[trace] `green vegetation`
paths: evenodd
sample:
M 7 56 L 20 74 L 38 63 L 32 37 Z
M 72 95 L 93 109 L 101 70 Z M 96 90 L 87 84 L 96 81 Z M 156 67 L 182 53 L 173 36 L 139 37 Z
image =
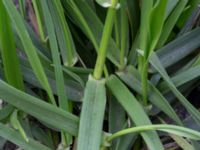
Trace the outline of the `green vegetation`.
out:
M 139 150 L 143 149 L 158 150 L 171 149 L 198 150 L 200 146 L 200 114 L 199 109 L 200 103 L 195 103 L 195 97 L 199 97 L 193 91 L 198 89 L 200 85 L 200 56 L 199 52 L 200 44 L 200 10 L 198 5 L 200 0 L 20 0 L 14 3 L 13 0 L 0 0 L 0 102 L 0 149 L 6 149 L 9 140 L 15 146 L 27 150 L 133 150 Z

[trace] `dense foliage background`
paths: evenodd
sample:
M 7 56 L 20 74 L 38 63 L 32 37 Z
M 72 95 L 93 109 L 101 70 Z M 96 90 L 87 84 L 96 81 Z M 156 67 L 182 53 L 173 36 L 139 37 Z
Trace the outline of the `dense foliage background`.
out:
M 200 56 L 199 52 L 200 44 L 200 13 L 199 0 L 14 0 L 0 0 L 0 107 L 0 149 L 10 150 L 19 148 L 27 150 L 65 150 L 100 150 L 143 150 L 147 149 L 156 150 L 166 149 L 171 150 L 182 149 L 187 150 L 200 149 L 200 120 L 199 103 Z

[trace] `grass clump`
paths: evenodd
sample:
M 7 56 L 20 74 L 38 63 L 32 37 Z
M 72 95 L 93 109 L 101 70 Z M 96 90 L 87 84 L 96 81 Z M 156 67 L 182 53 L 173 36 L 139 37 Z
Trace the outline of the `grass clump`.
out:
M 86 0 L 20 0 L 15 3 L 11 0 L 0 0 L 0 98 L 3 102 L 0 111 L 0 135 L 2 139 L 1 149 L 6 149 L 9 141 L 13 143 L 15 147 L 31 150 L 49 149 L 98 150 L 133 150 L 148 149 L 153 150 L 176 149 L 199 149 L 200 131 L 200 121 L 199 102 L 195 103 L 197 95 L 193 91 L 198 91 L 200 72 L 199 54 L 200 40 L 200 31 L 199 0 Z

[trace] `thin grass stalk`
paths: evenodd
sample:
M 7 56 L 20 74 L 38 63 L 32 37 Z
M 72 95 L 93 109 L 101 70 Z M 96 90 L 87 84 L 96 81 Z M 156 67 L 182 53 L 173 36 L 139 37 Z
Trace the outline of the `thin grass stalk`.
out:
M 163 124 L 158 124 L 156 125 L 149 125 L 137 127 L 130 128 L 122 130 L 116 133 L 115 133 L 109 137 L 107 139 L 108 143 L 109 142 L 118 137 L 128 134 L 138 132 L 142 132 L 156 130 L 162 131 L 174 134 L 181 136 L 187 137 L 191 139 L 198 140 L 200 139 L 200 133 L 194 130 L 179 126 Z
M 95 66 L 94 73 L 93 75 L 95 79 L 99 80 L 101 78 L 103 70 L 106 57 L 107 48 L 110 38 L 112 31 L 112 29 L 113 25 L 116 12 L 116 8 L 115 8 L 118 2 L 118 0 L 113 0 L 112 3 L 112 5 L 110 9 L 109 7 L 108 13 L 106 19 L 104 28 L 102 38 L 99 49 L 98 54 L 97 60 Z

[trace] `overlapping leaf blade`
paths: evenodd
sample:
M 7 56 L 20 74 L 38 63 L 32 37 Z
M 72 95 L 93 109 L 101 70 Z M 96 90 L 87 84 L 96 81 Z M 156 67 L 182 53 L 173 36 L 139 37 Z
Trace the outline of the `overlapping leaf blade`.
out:
M 166 82 L 168 86 L 176 97 L 177 97 L 182 104 L 192 116 L 195 121 L 200 125 L 200 112 L 193 106 L 192 105 L 177 89 L 173 83 L 159 60 L 159 59 L 155 53 L 152 53 L 152 54 L 149 61 L 150 61 L 151 65 L 157 70 Z
M 182 125 L 180 118 L 177 115 L 173 109 L 165 98 L 154 85 L 149 82 L 149 89 L 148 93 L 149 97 L 148 97 L 152 104 L 153 104 L 160 109 L 172 119 L 179 125 Z M 130 66 L 128 67 L 127 67 L 126 71 L 122 72 L 117 72 L 117 73 L 121 79 L 123 81 L 131 88 L 137 92 L 137 93 L 142 94 L 141 84 L 140 79 L 136 78 L 139 77 L 140 77 L 136 69 L 131 66 Z
M 32 139 L 28 139 L 30 140 L 27 142 L 20 136 L 18 132 L 1 123 L 0 124 L 0 136 L 10 141 L 11 141 L 17 145 L 21 148 L 29 150 L 37 150 L 35 149 L 40 150 L 38 149 L 47 150 L 51 150 L 51 149 L 44 145 L 43 145 L 36 141 Z
M 109 77 L 106 83 L 106 84 L 118 101 L 124 108 L 127 112 L 134 123 L 138 126 L 151 124 L 151 122 L 148 117 L 144 110 L 137 100 L 136 99 L 130 92 L 127 88 L 116 76 L 112 75 L 113 76 Z M 164 149 L 158 136 L 156 132 L 152 131 L 154 132 L 149 132 L 141 133 L 142 136 L 146 143 L 150 149 Z
M 3 0 L 3 3 L 8 13 L 14 24 L 21 41 L 23 45 L 25 51 L 28 57 L 30 63 L 40 83 L 44 88 L 47 92 L 51 101 L 51 103 L 56 104 L 54 99 L 52 91 L 48 82 L 48 80 L 45 74 L 44 70 L 37 53 L 36 50 L 36 49 L 33 44 L 27 31 L 25 30 L 26 28 L 24 24 L 24 22 L 21 17 L 11 0 Z
M 58 129 L 63 130 L 70 133 L 75 136 L 77 135 L 78 129 L 78 118 L 70 113 L 69 113 L 58 108 L 39 99 L 29 95 L 14 88 L 10 86 L 4 82 L 0 80 L 0 98 L 4 100 L 4 101 L 29 114 L 35 117 L 43 122 L 48 124 Z
M 91 76 L 90 75 L 88 82 L 87 82 L 84 94 L 83 103 L 79 128 L 78 145 L 77 149 L 80 150 L 97 150 L 100 148 L 102 131 L 103 120 L 105 109 L 106 101 L 106 97 L 105 80 L 96 80 Z

